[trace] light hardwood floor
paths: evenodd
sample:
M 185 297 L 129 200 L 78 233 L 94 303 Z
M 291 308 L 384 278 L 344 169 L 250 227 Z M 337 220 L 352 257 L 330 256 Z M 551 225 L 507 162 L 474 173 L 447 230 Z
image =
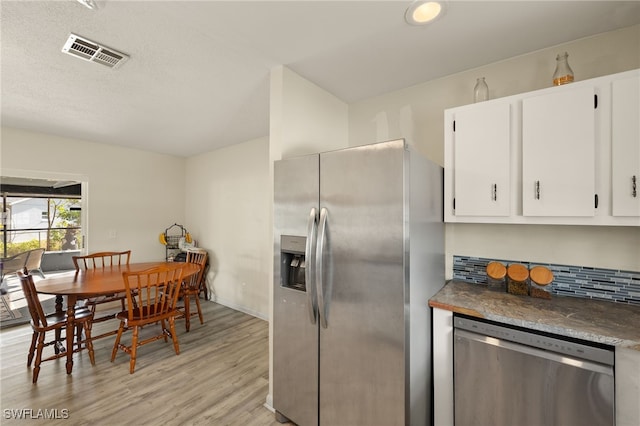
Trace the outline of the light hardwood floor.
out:
M 28 324 L 0 331 L 0 395 L 2 411 L 0 421 L 2 425 L 44 424 L 42 419 L 20 420 L 12 418 L 21 410 L 30 417 L 36 417 L 47 409 L 49 416 L 58 414 L 59 419 L 46 421 L 50 425 L 277 425 L 273 413 L 263 406 L 268 392 L 268 322 L 211 302 L 202 301 L 205 320 L 204 326 L 192 319 L 191 332 L 185 333 L 183 319 L 176 322 L 181 355 L 175 356 L 170 338 L 167 344 L 160 340 L 139 348 L 135 373 L 129 375 L 129 356 L 120 350 L 113 364 L 110 359 L 114 336 L 94 341 L 96 365 L 92 367 L 86 350 L 74 355 L 74 369 L 71 375 L 66 375 L 64 359 L 42 363 L 37 385 L 31 383 L 31 369 L 25 365 L 32 332 Z M 95 326 L 94 335 L 105 327 L 117 327 L 117 322 L 109 321 Z M 124 335 L 130 341 L 131 330 Z

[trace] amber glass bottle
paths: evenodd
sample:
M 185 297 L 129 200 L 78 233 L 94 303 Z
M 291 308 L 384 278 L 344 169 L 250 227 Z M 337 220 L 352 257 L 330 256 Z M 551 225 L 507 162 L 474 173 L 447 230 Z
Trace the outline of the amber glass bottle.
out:
M 568 63 L 568 53 L 564 52 L 563 54 L 558 54 L 556 60 L 556 67 L 555 71 L 553 75 L 553 85 L 556 86 L 565 84 L 570 83 L 574 81 L 574 75 L 572 70 Z

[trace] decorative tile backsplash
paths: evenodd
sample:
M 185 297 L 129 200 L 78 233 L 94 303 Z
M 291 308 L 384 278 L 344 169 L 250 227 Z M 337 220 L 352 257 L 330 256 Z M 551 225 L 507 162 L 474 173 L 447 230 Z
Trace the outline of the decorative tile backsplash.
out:
M 551 285 L 551 292 L 556 295 L 604 300 L 608 301 L 640 305 L 640 272 L 626 271 L 580 266 L 561 265 L 512 260 L 491 259 L 453 255 L 453 279 L 479 284 L 487 284 L 486 267 L 490 261 L 500 261 L 506 266 L 513 263 L 519 263 L 531 268 L 538 265 L 547 267 L 554 273 L 554 279 Z

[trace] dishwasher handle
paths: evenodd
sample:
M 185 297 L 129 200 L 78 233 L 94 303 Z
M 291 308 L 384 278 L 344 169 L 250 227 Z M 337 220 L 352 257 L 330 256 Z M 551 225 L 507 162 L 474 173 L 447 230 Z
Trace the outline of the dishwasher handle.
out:
M 517 352 L 537 357 L 583 369 L 611 376 L 614 376 L 613 367 L 595 362 L 571 356 L 524 345 L 493 337 L 479 334 L 459 329 L 454 329 L 454 339 L 466 339 L 498 347 Z

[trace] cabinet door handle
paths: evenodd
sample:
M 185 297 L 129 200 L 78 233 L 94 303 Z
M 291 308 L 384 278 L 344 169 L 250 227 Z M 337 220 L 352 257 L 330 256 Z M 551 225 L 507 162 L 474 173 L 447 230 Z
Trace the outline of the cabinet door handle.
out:
M 497 184 L 493 184 L 492 187 L 492 199 L 493 201 L 497 201 Z
M 633 198 L 637 198 L 637 179 L 636 175 L 633 175 L 631 179 L 632 183 L 632 196 Z
M 535 192 L 534 197 L 536 200 L 540 200 L 540 181 L 538 180 L 536 181 L 535 182 Z

